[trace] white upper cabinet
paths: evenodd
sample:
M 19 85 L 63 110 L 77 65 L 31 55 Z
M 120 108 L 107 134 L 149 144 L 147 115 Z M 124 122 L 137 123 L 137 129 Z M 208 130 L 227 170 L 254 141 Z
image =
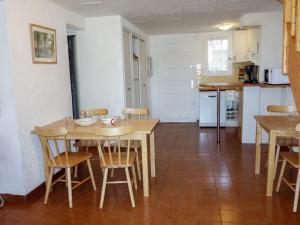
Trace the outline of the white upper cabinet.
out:
M 259 54 L 260 31 L 259 29 L 258 29 L 249 29 L 245 30 L 241 30 L 235 31 L 233 33 L 233 56 L 232 58 L 233 62 L 238 62 L 251 61 L 257 64 L 258 64 Z
M 246 40 L 247 49 L 246 58 L 247 60 L 255 62 L 257 65 L 258 63 L 259 48 L 260 38 L 260 30 L 258 29 L 248 29 L 247 32 L 247 42 Z
M 248 31 L 244 30 L 233 31 L 233 62 L 241 62 L 246 61 L 247 42 L 247 32 Z

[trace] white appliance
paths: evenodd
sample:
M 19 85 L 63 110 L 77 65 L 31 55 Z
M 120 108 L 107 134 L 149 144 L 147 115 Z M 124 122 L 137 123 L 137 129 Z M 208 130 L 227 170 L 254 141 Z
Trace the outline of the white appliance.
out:
M 270 69 L 265 69 L 264 76 L 264 82 L 270 84 L 289 84 L 289 80 L 287 75 L 283 75 L 282 73 L 282 69 L 280 68 L 268 68 Z
M 200 91 L 200 111 L 199 126 L 202 127 L 216 127 L 217 125 L 217 92 L 215 91 Z M 221 91 L 220 108 L 220 122 L 221 126 L 226 126 L 225 107 L 225 91 Z

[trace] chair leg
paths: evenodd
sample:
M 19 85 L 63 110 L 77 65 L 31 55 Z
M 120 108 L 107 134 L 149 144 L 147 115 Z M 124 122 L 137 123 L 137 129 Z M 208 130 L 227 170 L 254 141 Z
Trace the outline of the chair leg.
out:
M 77 178 L 78 176 L 78 166 L 77 164 L 74 168 L 74 178 Z
M 299 198 L 300 182 L 300 168 L 298 168 L 297 178 L 295 192 L 293 207 L 293 212 L 296 212 L 297 210 L 298 202 Z
M 68 188 L 67 175 L 67 170 L 65 168 L 65 180 L 66 180 L 65 184 L 66 188 Z
M 54 171 L 54 167 L 51 167 L 50 172 L 47 183 L 46 187 L 46 191 L 44 199 L 44 204 L 47 204 L 48 199 L 50 190 L 52 185 L 52 179 Z
M 114 169 L 112 168 L 110 173 L 110 177 L 113 178 L 114 174 Z
M 139 180 L 142 180 L 141 175 L 140 161 L 138 152 L 138 148 L 135 148 L 136 157 L 136 161 L 138 176 Z
M 104 170 L 103 181 L 101 193 L 100 200 L 100 204 L 99 208 L 101 209 L 103 208 L 104 196 L 105 198 L 106 184 L 107 180 L 108 170 L 106 167 Z
M 114 175 L 114 168 L 112 168 L 111 171 L 111 175 L 110 175 L 112 179 Z M 117 149 L 116 145 L 115 147 L 114 145 L 114 149 L 113 153 L 116 153 Z
M 78 166 L 80 165 L 76 165 L 74 168 L 74 178 L 77 178 L 78 176 Z M 76 147 L 76 152 L 79 152 L 79 147 Z
M 71 175 L 71 168 L 67 167 L 69 168 L 66 168 L 67 174 L 68 190 L 69 206 L 69 208 L 72 208 L 73 205 L 72 200 L 72 190 Z
M 278 165 L 280 150 L 280 145 L 277 145 L 276 152 L 275 160 L 274 171 L 274 178 L 275 180 L 276 176 Z
M 90 161 L 90 159 L 87 159 L 87 163 L 90 176 L 91 182 L 92 182 L 93 190 L 96 191 L 96 186 L 94 177 L 93 172 Z
M 135 190 L 139 189 L 137 187 L 137 182 L 135 168 L 133 164 L 131 168 L 132 170 L 133 177 L 134 187 L 135 185 Z
M 135 202 L 133 194 L 132 186 L 129 172 L 129 168 L 127 166 L 125 169 L 127 181 L 129 192 L 130 197 L 131 201 L 132 207 L 135 207 Z
M 280 192 L 279 191 L 281 184 L 284 172 L 286 165 L 286 160 L 283 160 L 281 169 L 277 185 L 276 192 Z

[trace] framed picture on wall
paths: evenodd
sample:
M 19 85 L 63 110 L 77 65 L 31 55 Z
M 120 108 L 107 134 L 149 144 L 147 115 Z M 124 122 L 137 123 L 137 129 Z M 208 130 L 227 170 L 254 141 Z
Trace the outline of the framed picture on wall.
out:
M 33 63 L 55 64 L 57 63 L 57 57 L 56 36 L 56 30 L 51 28 L 46 27 L 34 24 L 30 24 L 31 41 L 32 49 L 32 59 Z

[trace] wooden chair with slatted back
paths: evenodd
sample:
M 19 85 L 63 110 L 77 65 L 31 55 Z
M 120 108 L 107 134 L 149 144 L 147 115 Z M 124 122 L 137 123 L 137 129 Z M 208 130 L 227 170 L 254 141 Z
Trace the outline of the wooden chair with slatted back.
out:
M 104 108 L 96 108 L 94 109 L 85 109 L 80 111 L 80 116 L 86 117 L 89 116 L 99 116 L 99 117 L 108 115 L 108 109 Z M 85 148 L 85 151 L 88 152 L 88 149 L 91 147 L 97 147 L 97 141 L 93 140 L 77 140 L 74 144 L 75 148 L 76 146 L 77 151 L 79 151 L 79 148 Z M 75 167 L 74 177 L 76 178 L 78 174 L 78 166 Z
M 95 130 L 94 134 L 98 136 L 98 150 L 100 161 L 101 168 L 103 172 L 103 180 L 100 201 L 100 207 L 102 210 L 104 201 L 105 193 L 107 184 L 114 184 L 127 183 L 129 191 L 132 207 L 135 207 L 135 202 L 132 189 L 132 184 L 129 172 L 129 168 L 131 168 L 133 177 L 133 182 L 135 186 L 135 189 L 137 189 L 136 175 L 134 165 L 136 158 L 136 153 L 130 151 L 131 145 L 130 147 L 131 134 L 133 131 L 133 126 L 125 126 L 123 127 L 99 128 Z M 126 176 L 126 180 L 111 181 L 107 181 L 108 169 L 117 169 L 119 168 L 124 169 Z M 121 149 L 121 139 L 126 140 L 128 144 L 125 148 L 125 151 Z M 107 146 L 104 147 L 102 140 L 106 140 Z M 110 144 L 113 143 L 113 146 Z
M 299 195 L 300 185 L 300 151 L 298 152 L 281 152 L 280 155 L 282 157 L 283 161 L 279 177 L 276 190 L 278 193 L 282 182 L 282 181 L 295 192 L 294 197 L 293 208 L 293 212 L 295 212 L 297 211 Z M 283 176 L 285 171 L 286 163 L 289 163 L 290 165 L 298 170 L 297 172 L 297 176 L 296 183 L 292 183 L 290 182 Z M 300 124 L 298 124 L 296 128 L 296 131 L 298 131 L 298 141 L 300 137 Z
M 51 187 L 60 181 L 65 182 L 68 188 L 69 207 L 72 208 L 73 204 L 72 197 L 72 190 L 89 180 L 91 181 L 94 191 L 96 191 L 96 187 L 94 178 L 93 173 L 90 162 L 91 154 L 85 153 L 71 152 L 69 148 L 69 144 L 67 143 L 66 136 L 68 132 L 65 128 L 48 129 L 44 128 L 35 127 L 35 132 L 39 135 L 42 148 L 45 157 L 47 161 L 45 162 L 50 169 L 48 180 L 46 183 L 46 189 L 44 201 L 44 204 L 47 204 L 49 194 Z M 87 162 L 89 172 L 89 176 L 81 181 L 72 181 L 71 176 L 71 168 L 72 168 L 83 162 Z M 65 174 L 59 177 L 57 180 L 53 181 L 52 180 L 55 168 L 65 169 Z M 63 140 L 63 147 L 60 147 L 58 140 Z M 72 184 L 76 184 L 73 187 Z
M 124 110 L 123 108 L 123 113 L 125 117 L 125 118 L 132 119 L 139 119 L 137 120 L 147 119 L 149 115 L 149 110 L 146 108 L 125 108 Z M 139 180 L 143 179 L 142 178 L 141 172 L 141 168 L 140 163 L 141 165 L 141 160 L 139 154 L 138 149 L 141 149 L 141 142 L 138 140 L 131 140 L 131 148 L 133 148 L 137 155 L 137 158 L 136 162 L 138 175 Z M 127 141 L 123 142 L 125 141 L 121 142 L 121 146 L 123 147 L 127 145 Z M 113 170 L 112 171 L 113 173 Z
M 125 108 L 124 107 L 123 112 L 126 118 L 135 119 L 147 119 L 149 115 L 149 110 L 146 108 Z
M 108 115 L 108 109 L 104 108 L 97 108 L 93 109 L 85 109 L 80 111 L 80 115 L 85 117 L 88 116 L 104 116 Z M 76 148 L 85 147 L 86 152 L 88 152 L 88 148 L 91 147 L 97 147 L 97 142 L 94 140 L 78 140 L 74 145 Z
M 280 148 L 283 147 L 288 147 L 291 151 L 293 146 L 298 146 L 298 140 L 294 138 L 278 137 L 277 136 L 276 145 L 275 163 L 274 174 L 274 178 L 275 180 L 278 164 L 278 162 L 282 160 L 279 159 L 280 152 Z M 281 105 L 270 105 L 267 107 L 267 111 L 272 113 L 285 114 L 289 114 L 297 112 L 297 108 L 295 106 Z

